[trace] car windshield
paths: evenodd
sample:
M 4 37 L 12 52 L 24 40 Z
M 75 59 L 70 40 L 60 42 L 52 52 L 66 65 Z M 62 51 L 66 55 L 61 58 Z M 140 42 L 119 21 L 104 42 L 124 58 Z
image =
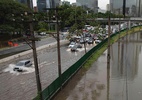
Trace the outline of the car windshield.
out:
M 24 63 L 23 62 L 19 62 L 15 65 L 18 66 L 24 66 Z

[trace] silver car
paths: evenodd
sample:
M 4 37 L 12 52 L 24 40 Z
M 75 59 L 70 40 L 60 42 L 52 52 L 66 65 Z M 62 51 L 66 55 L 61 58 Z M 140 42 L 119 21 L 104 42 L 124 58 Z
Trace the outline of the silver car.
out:
M 32 64 L 30 60 L 21 60 L 23 61 L 19 61 L 15 66 L 13 69 L 15 71 L 19 71 L 20 72 L 24 71 L 24 67 L 30 67 Z
M 75 46 L 76 44 L 76 42 L 71 42 L 68 47 L 71 48 Z
M 71 46 L 71 51 L 74 52 L 78 51 L 77 50 L 77 45 L 76 45 L 72 47 Z

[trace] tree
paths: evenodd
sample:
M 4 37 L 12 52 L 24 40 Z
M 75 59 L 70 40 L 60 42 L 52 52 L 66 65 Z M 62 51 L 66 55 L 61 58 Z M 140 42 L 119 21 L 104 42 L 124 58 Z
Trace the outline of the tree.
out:
M 26 10 L 27 12 L 30 11 L 27 6 L 24 5 L 17 2 L 18 1 L 10 0 L 0 0 L 0 11 L 1 9 L 0 17 L 0 21 L 1 25 L 0 23 L 1 30 L 7 30 L 7 32 L 10 32 L 16 30 L 20 30 L 18 29 L 25 30 L 23 29 L 25 25 L 26 27 L 27 25 L 20 23 L 21 20 L 21 18 L 20 14 L 25 12 Z M 12 14 L 14 14 L 17 16 L 14 16 L 14 19 L 20 20 L 19 22 L 13 22 L 12 21 L 13 17 L 12 18 Z M 2 27 L 5 26 L 7 27 Z M 17 15 L 18 14 L 20 15 Z
M 48 29 L 48 24 L 46 22 L 42 21 L 41 21 L 39 22 L 38 23 L 38 32 L 41 32 L 49 30 Z

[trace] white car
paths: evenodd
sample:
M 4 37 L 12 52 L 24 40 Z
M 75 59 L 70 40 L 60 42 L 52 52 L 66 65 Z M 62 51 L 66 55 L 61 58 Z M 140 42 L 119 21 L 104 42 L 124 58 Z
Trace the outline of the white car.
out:
M 71 48 L 75 46 L 76 44 L 76 42 L 71 42 L 68 47 Z
M 20 72 L 24 71 L 24 67 L 30 67 L 32 64 L 30 60 L 21 60 L 23 61 L 19 61 L 15 66 L 13 69 L 15 71 L 19 71 Z
M 78 51 L 77 50 L 77 45 L 76 45 L 72 47 L 71 46 L 71 51 L 74 52 Z
M 94 43 L 100 43 L 102 41 L 98 39 L 94 41 L 96 42 Z
M 45 36 L 46 34 L 46 32 L 40 32 L 42 33 L 38 33 L 38 35 Z

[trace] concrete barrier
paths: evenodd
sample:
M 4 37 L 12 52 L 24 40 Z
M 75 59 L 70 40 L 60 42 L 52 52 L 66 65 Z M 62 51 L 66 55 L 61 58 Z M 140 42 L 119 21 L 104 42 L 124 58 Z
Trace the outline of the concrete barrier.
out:
M 3 63 L 10 60 L 15 59 L 22 56 L 32 53 L 32 48 L 31 50 L 27 50 L 27 51 L 16 54 L 2 59 L 0 59 L 0 63 Z M 54 42 L 52 43 L 38 47 L 37 50 L 38 51 L 42 50 L 46 48 L 52 47 L 56 47 L 57 46 L 57 42 Z M 60 43 L 60 45 L 64 45 L 70 42 L 67 40 L 61 40 Z

